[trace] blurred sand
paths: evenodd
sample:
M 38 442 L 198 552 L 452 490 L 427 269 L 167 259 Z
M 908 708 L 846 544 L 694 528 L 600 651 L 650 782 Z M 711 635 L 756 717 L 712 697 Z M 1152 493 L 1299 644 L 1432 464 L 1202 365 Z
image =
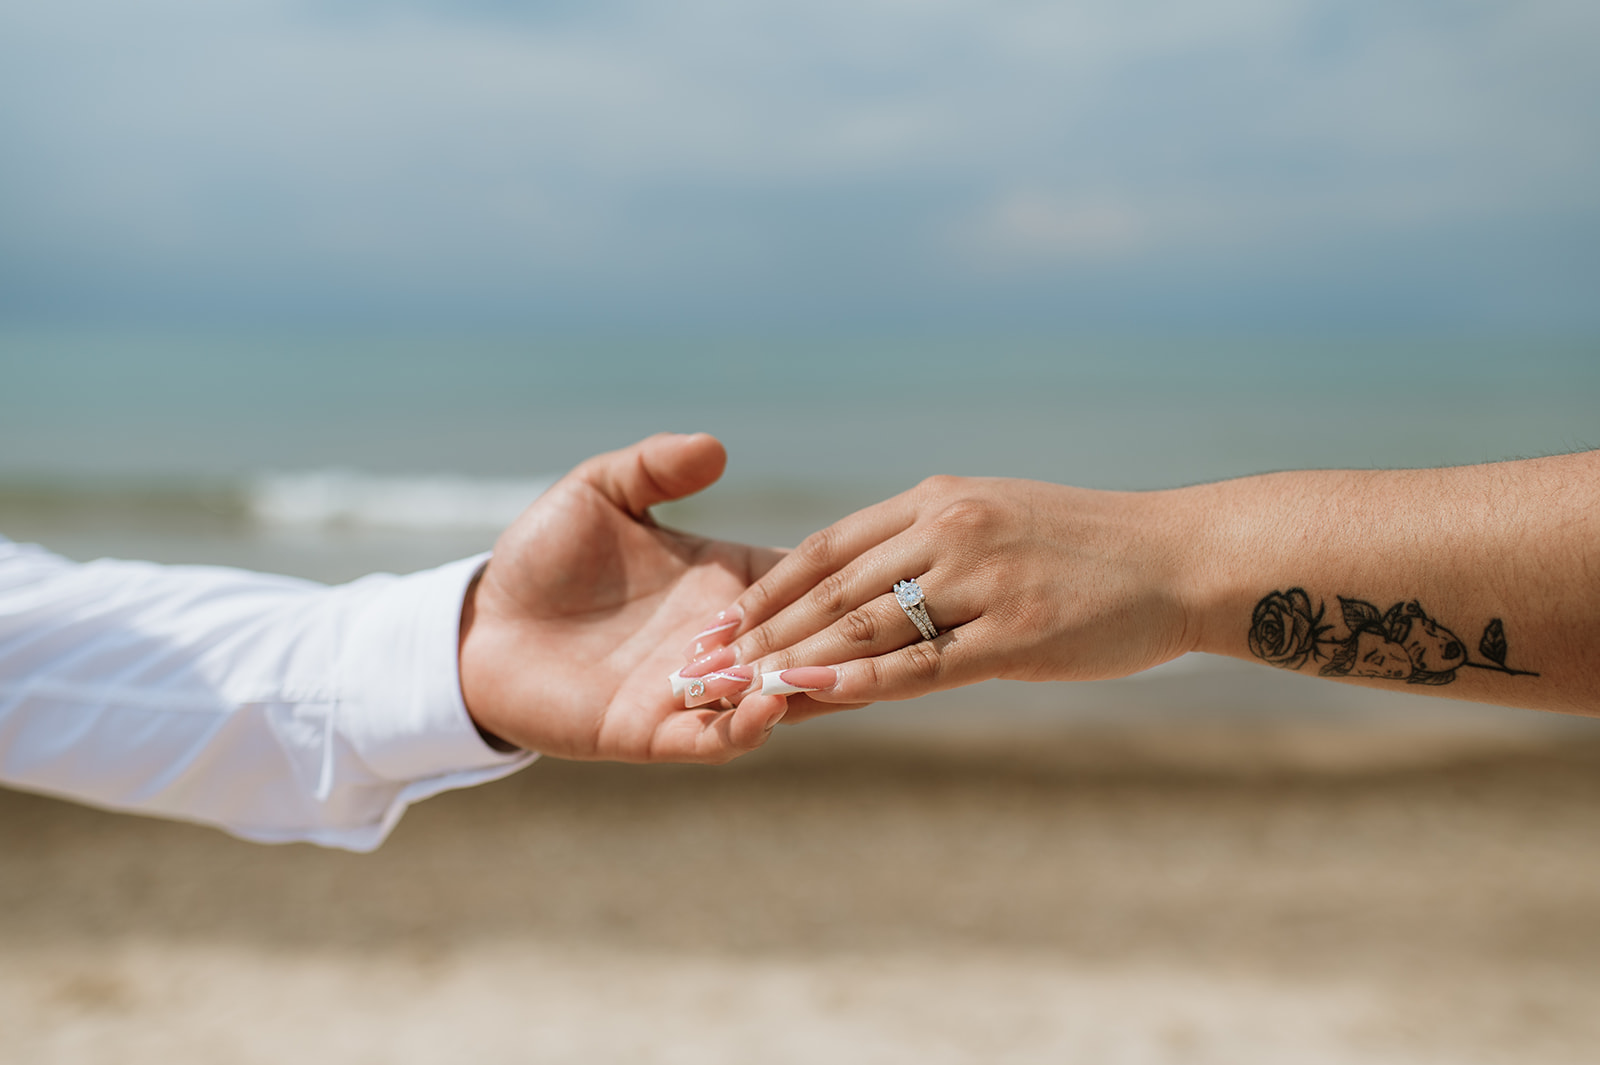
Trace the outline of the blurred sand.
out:
M 0 792 L 0 1062 L 441 1062 L 1594 1062 L 1600 1052 L 1600 730 L 1576 728 L 1502 735 L 1337 729 L 1309 721 L 1278 729 L 1199 721 L 1159 728 L 1092 724 L 984 745 L 949 739 L 907 744 L 891 730 L 784 729 L 773 748 L 722 770 L 541 763 L 509 781 L 423 803 L 374 856 L 243 844 L 211 830 L 101 813 L 41 798 Z

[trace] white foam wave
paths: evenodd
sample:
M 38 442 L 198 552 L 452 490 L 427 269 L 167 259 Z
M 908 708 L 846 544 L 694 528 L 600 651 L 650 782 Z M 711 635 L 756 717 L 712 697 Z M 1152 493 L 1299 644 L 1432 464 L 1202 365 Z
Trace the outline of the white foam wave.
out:
M 502 529 L 553 483 L 554 478 L 504 479 L 451 476 L 379 476 L 344 470 L 317 471 L 263 475 L 251 484 L 248 498 L 251 515 L 265 524 L 302 527 L 376 527 L 427 530 Z

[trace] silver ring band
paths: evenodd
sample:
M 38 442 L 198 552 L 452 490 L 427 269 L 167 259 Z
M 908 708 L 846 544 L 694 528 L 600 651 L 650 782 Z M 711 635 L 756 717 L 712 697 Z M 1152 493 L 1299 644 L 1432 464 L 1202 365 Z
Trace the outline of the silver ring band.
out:
M 894 587 L 893 591 L 897 602 L 925 640 L 937 639 L 938 633 L 930 618 L 925 605 L 925 596 L 916 578 L 900 581 Z

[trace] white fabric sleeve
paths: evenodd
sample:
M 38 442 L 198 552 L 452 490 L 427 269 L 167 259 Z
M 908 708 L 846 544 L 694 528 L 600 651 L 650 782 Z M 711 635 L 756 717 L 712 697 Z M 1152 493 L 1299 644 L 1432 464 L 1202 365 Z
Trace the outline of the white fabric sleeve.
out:
M 409 804 L 443 791 L 500 778 L 530 762 L 534 755 L 497 753 L 481 740 L 463 704 L 458 673 L 458 628 L 463 595 L 486 555 L 407 576 L 377 575 L 339 586 L 213 567 L 170 566 L 110 560 L 82 564 L 0 538 L 0 783 L 109 808 L 213 824 L 246 839 L 264 842 L 304 841 L 363 852 L 379 846 Z

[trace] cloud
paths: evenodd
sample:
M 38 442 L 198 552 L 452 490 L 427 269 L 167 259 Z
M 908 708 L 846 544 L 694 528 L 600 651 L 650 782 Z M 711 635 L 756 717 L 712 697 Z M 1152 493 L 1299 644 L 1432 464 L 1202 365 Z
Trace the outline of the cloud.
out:
M 989 313 L 998 307 L 973 272 L 998 268 L 1046 288 L 1059 271 L 1115 263 L 1144 313 L 1159 313 L 1172 278 L 1194 260 L 1229 264 L 1239 285 L 1270 299 L 1308 254 L 1370 272 L 1444 246 L 1493 252 L 1512 231 L 1584 230 L 1600 217 L 1600 137 L 1591 102 L 1600 88 L 1600 8 L 1586 1 L 1513 5 L 1251 0 L 979 4 L 973 0 L 742 3 L 692 0 L 673 5 L 343 0 L 337 3 L 66 0 L 0 6 L 0 302 L 0 313 L 24 314 L 40 306 L 158 308 L 175 315 L 225 305 L 287 315 L 343 306 L 353 314 L 651 316 L 668 307 L 709 320 L 747 308 L 823 318 L 877 305 L 895 314 Z M 1509 285 L 1546 286 L 1574 260 L 1529 247 Z M 1360 313 L 1337 278 L 1320 277 L 1331 313 Z
M 1000 266 L 1026 267 L 1037 260 L 1086 261 L 1123 259 L 1139 250 L 1152 236 L 1148 222 L 1127 205 L 1112 201 L 1054 198 L 1032 190 L 1004 194 L 984 209 L 970 225 L 957 232 L 957 241 Z

